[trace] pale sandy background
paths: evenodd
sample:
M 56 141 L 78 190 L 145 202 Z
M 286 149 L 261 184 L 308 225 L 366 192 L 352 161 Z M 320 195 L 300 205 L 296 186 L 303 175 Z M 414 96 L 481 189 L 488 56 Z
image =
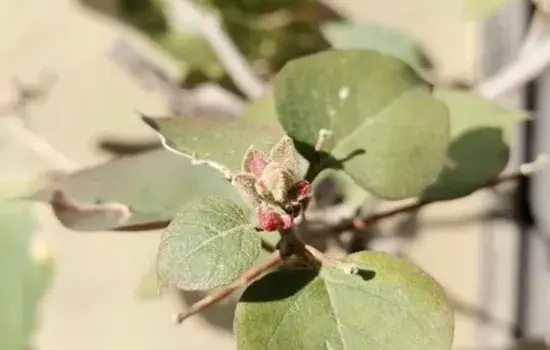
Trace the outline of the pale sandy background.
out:
M 93 141 L 97 136 L 116 133 L 129 136 L 150 135 L 149 131 L 134 114 L 135 109 L 149 113 L 164 112 L 163 100 L 158 96 L 144 92 L 137 86 L 104 55 L 105 50 L 116 36 L 122 35 L 157 61 L 174 72 L 174 63 L 137 35 L 95 13 L 85 11 L 74 0 L 0 0 L 0 101 L 10 98 L 9 81 L 14 75 L 32 83 L 44 71 L 55 73 L 59 78 L 47 101 L 31 109 L 33 126 L 53 144 L 83 166 L 95 164 L 106 158 L 93 147 Z M 179 304 L 169 297 L 159 301 L 144 302 L 135 297 L 135 289 L 154 257 L 159 235 L 151 234 L 76 233 L 66 230 L 57 223 L 46 206 L 37 205 L 41 231 L 46 233 L 56 252 L 57 268 L 53 287 L 45 302 L 42 328 L 36 338 L 39 350 L 171 350 L 234 349 L 232 334 L 222 327 L 212 327 L 203 317 L 195 317 L 179 327 L 171 325 L 171 317 Z M 457 349 L 473 344 L 476 313 L 479 238 L 484 228 L 479 222 L 466 219 L 487 207 L 484 193 L 425 211 L 424 217 L 436 217 L 438 223 L 427 224 L 412 250 L 412 258 L 439 279 L 464 312 L 457 312 L 456 343 Z M 349 11 L 357 18 L 366 19 L 408 30 L 424 42 L 445 76 L 471 78 L 474 74 L 476 27 L 462 18 L 462 3 L 458 0 L 333 0 L 341 9 Z M 16 143 L 3 152 L 0 180 L 23 179 L 39 169 L 47 169 L 47 165 Z M 228 324 L 231 317 L 220 313 L 221 323 Z M 448 220 L 453 221 L 452 225 L 443 225 Z

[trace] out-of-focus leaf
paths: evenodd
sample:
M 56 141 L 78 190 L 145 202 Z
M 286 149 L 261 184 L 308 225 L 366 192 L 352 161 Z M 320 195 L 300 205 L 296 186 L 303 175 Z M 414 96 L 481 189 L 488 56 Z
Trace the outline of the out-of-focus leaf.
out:
M 239 206 L 227 200 L 215 197 L 206 197 L 199 200 L 189 203 L 180 210 L 178 214 L 164 232 L 159 250 L 157 270 L 161 286 L 172 286 L 185 290 L 207 290 L 231 283 L 240 277 L 256 260 L 260 253 L 260 239 L 253 226 L 249 221 L 247 213 Z
M 298 151 L 308 160 L 315 161 L 318 155 L 314 150 L 321 129 L 332 130 L 332 136 L 325 144 L 324 150 L 330 153 L 334 167 L 340 167 L 360 185 L 376 196 L 391 199 L 399 199 L 418 195 L 437 175 L 443 166 L 449 141 L 449 126 L 448 111 L 444 104 L 430 94 L 431 86 L 402 61 L 373 51 L 353 50 L 326 52 L 298 59 L 288 64 L 278 75 L 275 84 L 275 98 L 279 120 L 285 130 L 295 141 Z
M 40 247 L 33 247 L 35 224 L 28 204 L 14 201 L 0 201 L 0 310 L 0 348 L 4 350 L 19 350 L 27 348 L 36 329 L 39 310 L 39 303 L 50 284 L 53 266 L 53 262 L 48 252 L 44 254 L 40 251 Z
M 76 208 L 69 205 L 62 207 L 70 210 L 63 213 L 74 214 L 61 219 L 63 224 L 70 228 L 87 230 L 112 229 L 123 227 L 148 227 L 149 223 L 168 221 L 173 218 L 179 208 L 189 200 L 208 195 L 215 195 L 241 202 L 240 197 L 236 190 L 213 169 L 203 165 L 192 165 L 188 159 L 170 153 L 163 149 L 118 159 L 98 166 L 83 170 L 54 182 L 47 188 L 33 196 L 33 198 L 50 202 L 55 191 L 61 191 L 70 204 L 77 204 Z M 121 209 L 125 206 L 130 210 L 130 216 L 116 214 L 126 214 L 120 209 L 112 212 L 97 210 L 106 208 L 108 203 L 115 204 Z M 83 212 L 76 210 L 80 205 L 96 216 L 82 216 Z M 112 213 L 116 216 L 107 216 L 109 222 L 102 222 L 102 215 Z
M 319 349 L 346 350 L 368 349 L 373 350 L 449 350 L 452 344 L 454 325 L 453 314 L 448 304 L 442 288 L 433 278 L 415 266 L 380 252 L 360 252 L 349 256 L 347 260 L 358 263 L 360 270 L 358 275 L 349 275 L 336 268 L 322 268 L 319 272 L 309 269 L 283 269 L 270 273 L 252 284 L 243 294 L 237 308 L 235 326 L 239 350 L 259 349 L 272 350 L 315 350 Z
M 407 63 L 413 67 L 426 68 L 430 68 L 431 64 L 417 42 L 399 31 L 393 29 L 360 22 L 346 21 L 348 22 L 337 22 L 325 24 L 322 28 L 324 35 L 334 48 L 339 49 L 362 49 L 378 51 L 383 54 L 392 56 L 401 60 Z
M 156 261 L 142 278 L 136 291 L 136 295 L 140 298 L 144 300 L 152 300 L 159 299 L 161 294 L 160 286 L 160 282 L 158 278 Z
M 518 123 L 527 119 L 527 114 L 523 112 L 505 108 L 496 103 L 470 92 L 447 90 L 440 89 L 435 92 L 435 96 L 447 104 L 450 112 L 452 138 L 446 166 L 440 174 L 436 182 L 426 188 L 422 196 L 423 201 L 448 200 L 468 195 L 486 184 L 497 176 L 505 167 L 509 159 L 511 137 L 514 129 Z

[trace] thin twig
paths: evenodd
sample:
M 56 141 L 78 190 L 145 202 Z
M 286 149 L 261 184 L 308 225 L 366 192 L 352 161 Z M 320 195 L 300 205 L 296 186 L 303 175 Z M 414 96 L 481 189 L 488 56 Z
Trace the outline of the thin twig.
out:
M 544 16 L 537 12 L 534 18 L 517 59 L 502 69 L 494 76 L 485 81 L 476 87 L 475 91 L 486 98 L 493 99 L 511 90 L 518 88 L 541 74 L 550 63 L 550 28 L 548 16 Z
M 79 166 L 59 151 L 40 135 L 30 130 L 25 126 L 24 122 L 28 105 L 40 98 L 44 97 L 45 91 L 45 87 L 32 87 L 24 86 L 19 81 L 14 80 L 16 95 L 15 100 L 0 108 L 1 113 L 0 117 L 1 125 L 7 128 L 13 136 L 35 153 L 47 161 L 57 170 L 68 173 L 78 170 Z
M 356 217 L 349 220 L 345 220 L 332 227 L 331 231 L 337 234 L 351 230 L 361 230 L 379 221 L 399 214 L 413 212 L 418 210 L 426 206 L 438 202 L 426 202 L 419 201 L 390 210 L 380 212 L 369 216 L 365 218 Z M 517 171 L 502 175 L 486 183 L 486 185 L 482 186 L 477 190 L 496 186 L 507 182 L 516 181 L 535 172 L 539 171 L 548 164 L 549 156 L 542 154 L 534 162 L 530 163 L 522 164 Z
M 166 0 L 165 13 L 169 23 L 172 27 L 181 31 L 188 31 L 190 27 L 199 31 L 202 36 L 206 39 L 226 69 L 228 74 L 239 88 L 251 99 L 256 99 L 264 95 L 266 88 L 263 81 L 256 75 L 252 68 L 222 27 L 219 19 L 214 15 L 203 10 L 191 0 Z
M 133 77 L 136 82 L 145 89 L 158 93 L 166 97 L 168 101 L 170 112 L 175 115 L 191 116 L 196 117 L 212 115 L 227 115 L 234 118 L 239 117 L 245 112 L 246 104 L 241 98 L 217 85 L 210 83 L 201 84 L 191 89 L 181 88 L 177 81 L 171 77 L 160 67 L 138 52 L 138 50 L 121 38 L 114 40 L 110 46 L 107 53 L 110 58 Z
M 175 317 L 175 323 L 179 324 L 191 316 L 196 314 L 228 297 L 241 287 L 250 285 L 252 282 L 265 273 L 281 264 L 283 259 L 279 251 L 274 251 L 266 262 L 258 266 L 254 266 L 244 273 L 240 279 L 225 287 L 221 290 L 207 296 L 191 306 L 186 312 L 178 313 Z

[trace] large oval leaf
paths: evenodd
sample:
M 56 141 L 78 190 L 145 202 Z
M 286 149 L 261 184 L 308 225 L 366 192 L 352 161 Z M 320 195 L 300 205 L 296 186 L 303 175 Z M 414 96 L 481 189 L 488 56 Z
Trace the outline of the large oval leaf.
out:
M 429 202 L 432 201 L 453 199 L 468 195 L 485 185 L 502 171 L 508 163 L 510 151 L 509 147 L 514 127 L 528 117 L 526 113 L 505 108 L 494 102 L 485 99 L 473 93 L 440 89 L 435 92 L 435 96 L 446 103 L 450 111 L 452 140 L 450 145 L 447 164 L 434 184 L 430 185 L 423 193 L 422 200 Z
M 345 21 L 341 22 L 328 23 L 322 26 L 322 32 L 335 49 L 367 49 L 377 51 L 384 54 L 395 57 L 407 63 L 413 67 L 426 68 L 432 67 L 427 57 L 417 43 L 403 33 L 391 28 L 383 27 L 361 22 Z
M 241 202 L 240 197 L 236 190 L 213 169 L 203 165 L 192 165 L 189 160 L 162 149 L 117 159 L 98 166 L 83 170 L 54 182 L 33 197 L 37 199 L 51 201 L 53 189 L 61 191 L 71 200 L 80 202 L 81 210 L 87 202 L 89 211 L 78 210 L 76 205 L 71 212 L 55 210 L 58 217 L 65 226 L 79 230 L 98 230 L 115 229 L 121 227 L 146 227 L 148 223 L 172 219 L 181 205 L 195 198 L 210 195 L 215 195 Z M 93 211 L 93 205 L 109 202 L 119 203 L 128 206 L 131 215 L 122 217 L 122 220 L 107 220 L 108 215 L 97 215 L 99 211 Z
M 214 197 L 205 197 L 200 200 L 194 201 L 184 206 L 163 233 L 159 251 L 157 269 L 161 286 L 174 286 L 184 290 L 203 290 L 215 288 L 232 282 L 238 278 L 255 262 L 259 255 L 261 247 L 261 241 L 253 226 L 249 221 L 246 211 L 239 206 L 225 199 Z
M 299 152 L 310 161 L 317 159 L 314 150 L 320 129 L 329 129 L 334 133 L 324 149 L 343 162 L 338 164 L 358 183 L 377 196 L 393 199 L 399 199 L 418 195 L 437 175 L 443 166 L 449 140 L 449 127 L 448 112 L 444 104 L 431 96 L 429 84 L 423 80 L 405 63 L 397 59 L 372 51 L 349 50 L 325 52 L 296 60 L 287 65 L 277 77 L 275 87 L 275 99 L 279 119 L 285 130 L 295 141 Z
M 280 350 L 316 350 L 320 349 L 343 350 L 447 350 L 451 348 L 454 328 L 453 314 L 448 305 L 443 290 L 433 278 L 413 265 L 380 252 L 361 252 L 348 256 L 349 260 L 358 264 L 361 269 L 359 275 L 348 275 L 335 268 L 323 268 L 317 275 L 313 270 L 301 269 L 275 271 L 254 283 L 244 293 L 237 308 L 235 325 L 239 350 Z

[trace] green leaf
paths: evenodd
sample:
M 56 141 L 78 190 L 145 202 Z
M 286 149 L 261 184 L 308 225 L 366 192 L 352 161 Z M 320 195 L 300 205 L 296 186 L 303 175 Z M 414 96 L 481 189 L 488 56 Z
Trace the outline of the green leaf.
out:
M 482 19 L 489 16 L 494 14 L 502 8 L 512 2 L 514 0 L 467 0 L 466 5 L 466 12 L 468 17 L 474 19 Z
M 357 263 L 361 269 L 358 275 L 348 275 L 336 268 L 324 268 L 318 273 L 309 269 L 283 269 L 269 274 L 252 284 L 244 293 L 237 307 L 235 325 L 239 350 L 271 349 L 300 350 L 330 349 L 335 350 L 449 350 L 452 344 L 454 324 L 453 315 L 447 303 L 443 290 L 435 280 L 418 268 L 404 261 L 379 252 L 360 252 L 349 256 L 348 260 Z
M 0 205 L 0 299 L 0 348 L 4 350 L 19 350 L 27 348 L 36 329 L 40 301 L 49 286 L 53 267 L 53 263 L 50 257 L 32 256 L 32 246 L 34 237 L 35 223 L 30 210 L 30 206 L 26 203 L 10 201 L 2 201 Z
M 252 145 L 266 152 L 285 134 L 276 121 L 276 114 L 271 97 L 267 96 L 250 107 L 251 111 L 247 112 L 242 118 L 231 120 L 214 116 L 210 118 L 175 117 L 157 118 L 143 117 L 144 121 L 161 135 L 169 146 L 182 153 L 190 155 L 194 153 L 200 158 L 212 160 L 224 165 L 233 171 L 240 171 L 242 159 L 247 149 Z
M 205 290 L 228 284 L 239 278 L 256 260 L 260 253 L 261 242 L 253 226 L 249 221 L 247 213 L 239 206 L 225 199 L 214 197 L 206 197 L 185 205 L 163 233 L 158 258 L 158 272 L 161 286 L 174 286 L 184 290 Z
M 71 229 L 90 230 L 103 230 L 124 227 L 134 227 L 154 222 L 170 220 L 184 203 L 196 198 L 208 195 L 216 195 L 242 203 L 240 196 L 232 186 L 220 176 L 219 172 L 204 165 L 192 165 L 189 160 L 162 149 L 118 159 L 95 167 L 89 168 L 53 182 L 49 187 L 34 196 L 35 199 L 51 201 L 53 190 L 60 190 L 70 201 L 79 202 L 72 211 L 64 210 L 72 208 L 62 207 L 56 213 L 63 224 Z M 127 206 L 131 216 L 123 215 L 112 219 L 113 212 L 102 213 L 97 211 L 106 203 L 118 203 L 120 207 Z M 79 209 L 89 209 L 87 212 Z
M 377 51 L 383 54 L 395 57 L 407 63 L 413 67 L 428 68 L 432 66 L 420 46 L 415 41 L 399 31 L 393 29 L 360 22 L 346 21 L 329 23 L 322 26 L 322 33 L 335 49 L 364 49 Z
M 296 60 L 285 66 L 276 79 L 275 98 L 279 119 L 285 130 L 295 141 L 298 150 L 307 160 L 316 161 L 315 147 L 320 129 L 327 129 L 333 132 L 324 149 L 332 155 L 335 167 L 341 167 L 359 184 L 375 195 L 391 199 L 399 199 L 418 195 L 437 175 L 443 166 L 449 139 L 449 127 L 448 112 L 444 104 L 430 95 L 431 86 L 423 80 L 407 65 L 400 60 L 372 51 L 349 50 L 324 52 Z
M 497 176 L 505 167 L 509 159 L 509 147 L 513 131 L 518 123 L 525 120 L 528 116 L 522 112 L 505 108 L 494 102 L 485 99 L 473 93 L 440 89 L 435 92 L 435 96 L 446 103 L 450 111 L 452 140 L 450 145 L 447 164 L 434 184 L 430 185 L 423 193 L 422 198 L 426 202 L 453 199 L 468 195 L 486 184 Z

